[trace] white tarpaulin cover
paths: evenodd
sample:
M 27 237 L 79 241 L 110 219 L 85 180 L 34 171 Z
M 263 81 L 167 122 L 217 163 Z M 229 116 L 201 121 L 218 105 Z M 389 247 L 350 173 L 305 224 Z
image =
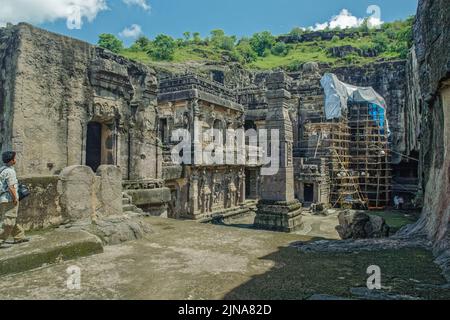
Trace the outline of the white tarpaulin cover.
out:
M 325 105 L 325 109 L 326 119 L 329 120 L 341 117 L 343 112 L 346 113 L 348 102 L 366 102 L 373 104 L 382 109 L 383 122 L 385 120 L 386 112 L 386 104 L 384 99 L 371 87 L 357 87 L 340 81 L 335 74 L 326 73 L 321 80 L 321 84 L 325 91 L 326 98 Z

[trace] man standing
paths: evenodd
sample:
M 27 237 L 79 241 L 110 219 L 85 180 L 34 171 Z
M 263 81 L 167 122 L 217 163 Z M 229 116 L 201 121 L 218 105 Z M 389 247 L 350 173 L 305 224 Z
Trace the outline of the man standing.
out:
M 396 195 L 394 198 L 394 205 L 396 210 L 399 210 L 399 197 Z
M 25 238 L 25 234 L 23 229 L 17 222 L 19 203 L 18 192 L 17 194 L 18 184 L 16 173 L 13 166 L 16 164 L 16 153 L 12 151 L 7 151 L 2 154 L 2 159 L 4 166 L 0 170 L 0 182 L 3 184 L 0 189 L 0 214 L 3 219 L 3 230 L 0 234 L 0 246 L 4 246 L 4 243 L 11 235 L 14 239 L 15 244 L 29 241 L 29 239 Z

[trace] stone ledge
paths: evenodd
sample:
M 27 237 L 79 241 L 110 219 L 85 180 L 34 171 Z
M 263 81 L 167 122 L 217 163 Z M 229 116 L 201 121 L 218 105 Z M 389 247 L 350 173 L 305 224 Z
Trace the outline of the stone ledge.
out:
M 14 273 L 18 273 L 41 267 L 45 265 L 52 264 L 81 257 L 88 256 L 104 252 L 101 240 L 97 237 L 85 231 L 55 230 L 49 232 L 33 236 L 29 243 L 14 245 L 10 248 L 4 249 L 0 249 L 0 276 Z
M 127 190 L 126 193 L 132 197 L 132 201 L 134 205 L 138 206 L 147 205 L 157 205 L 169 203 L 171 199 L 171 193 L 169 188 L 158 188 L 160 189 L 142 190 Z
M 234 218 L 240 216 L 244 216 L 250 213 L 256 209 L 253 206 L 249 205 L 242 205 L 242 206 L 221 211 L 215 213 L 211 215 L 199 218 L 198 217 L 196 221 L 200 223 L 216 223 L 222 221 L 226 219 Z

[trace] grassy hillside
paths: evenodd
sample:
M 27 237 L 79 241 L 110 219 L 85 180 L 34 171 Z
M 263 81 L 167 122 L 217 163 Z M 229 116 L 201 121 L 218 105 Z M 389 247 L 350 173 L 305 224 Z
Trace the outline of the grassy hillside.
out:
M 148 64 L 159 62 L 183 63 L 196 61 L 239 62 L 247 68 L 252 69 L 266 70 L 278 68 L 289 70 L 295 70 L 303 63 L 313 61 L 338 66 L 353 64 L 366 64 L 381 60 L 393 60 L 406 58 L 407 52 L 411 45 L 414 16 L 404 21 L 398 21 L 384 24 L 380 30 L 371 30 L 366 27 L 341 30 L 326 30 L 321 32 L 304 31 L 296 28 L 289 34 L 276 37 L 267 32 L 258 33 L 249 38 L 238 39 L 233 36 L 229 36 L 220 30 L 211 31 L 211 37 L 203 39 L 197 34 L 192 35 L 188 32 L 184 34 L 184 39 L 174 39 L 165 35 L 161 35 L 152 40 L 142 36 L 129 48 L 124 48 L 118 39 L 104 41 L 100 40 L 99 45 L 116 52 L 130 59 Z M 110 41 L 115 41 L 113 46 Z

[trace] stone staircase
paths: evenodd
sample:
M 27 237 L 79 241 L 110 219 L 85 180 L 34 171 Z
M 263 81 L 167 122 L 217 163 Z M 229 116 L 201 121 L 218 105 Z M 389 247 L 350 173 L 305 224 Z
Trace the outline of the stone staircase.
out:
M 126 213 L 135 213 L 142 214 L 143 212 L 143 210 L 135 206 L 132 202 L 132 197 L 127 194 L 126 192 L 122 192 L 122 200 L 123 212 Z

